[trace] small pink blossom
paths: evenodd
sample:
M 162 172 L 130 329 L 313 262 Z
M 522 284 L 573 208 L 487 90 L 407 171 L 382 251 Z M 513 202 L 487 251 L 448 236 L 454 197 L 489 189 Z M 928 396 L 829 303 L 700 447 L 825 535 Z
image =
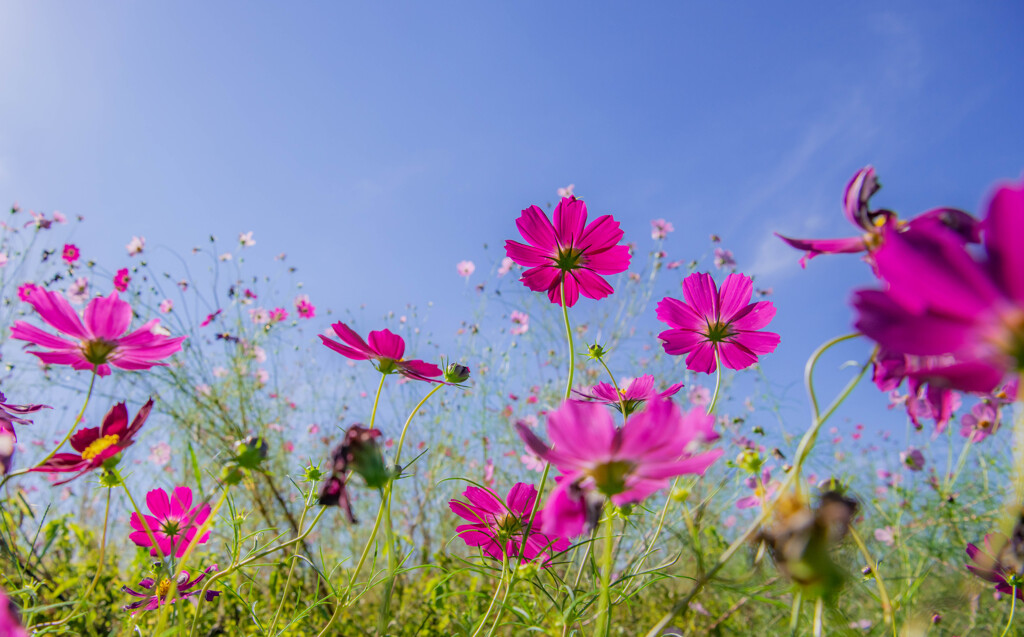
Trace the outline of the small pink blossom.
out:
M 652 239 L 658 240 L 662 240 L 666 238 L 668 233 L 674 232 L 673 224 L 663 219 L 651 220 L 652 231 L 651 233 Z
M 334 351 L 352 360 L 369 360 L 383 374 L 398 373 L 410 379 L 432 382 L 438 382 L 435 378 L 443 375 L 442 370 L 435 365 L 419 360 L 404 360 L 405 342 L 401 337 L 394 334 L 389 330 L 371 331 L 367 342 L 344 323 L 338 322 L 331 326 L 335 333 L 345 344 L 339 343 L 325 336 L 319 335 L 323 344 Z
M 620 411 L 625 407 L 627 417 L 648 401 L 663 399 L 674 395 L 683 387 L 682 383 L 673 384 L 660 392 L 655 389 L 655 379 L 653 375 L 646 374 L 634 379 L 622 379 L 622 388 L 617 391 L 615 386 L 609 383 L 602 382 L 598 383 L 586 391 L 572 390 L 576 395 L 603 404 L 609 405 Z
M 8 264 L 9 258 L 8 253 L 6 252 L 0 252 L 0 268 L 4 267 Z
M 720 248 L 715 248 L 714 253 L 714 265 L 720 269 L 732 267 L 737 264 L 731 251 Z
M 472 261 L 464 260 L 457 263 L 456 267 L 458 275 L 464 277 L 469 277 L 475 270 L 475 265 Z
M 223 309 L 219 309 L 214 312 L 207 315 L 205 319 L 200 323 L 200 327 L 205 327 L 211 323 L 214 320 L 222 313 Z
M 925 463 L 925 458 L 921 450 L 911 447 L 905 451 L 901 451 L 899 455 L 900 461 L 903 464 L 912 471 L 918 472 L 923 470 Z
M 239 233 L 239 242 L 242 248 L 250 247 L 256 244 L 253 238 L 253 231 L 243 233 Z
M 67 290 L 67 297 L 70 302 L 76 305 L 79 305 L 85 302 L 88 298 L 88 281 L 86 277 L 78 277 Z
M 979 442 L 991 435 L 998 429 L 1000 422 L 1000 414 L 998 409 L 990 404 L 982 402 L 975 405 L 970 412 L 961 418 L 961 436 L 970 437 L 973 442 Z
M 145 237 L 133 236 L 128 244 L 126 245 L 126 249 L 129 256 L 134 256 L 142 253 L 145 246 Z
M 570 198 L 574 196 L 574 192 L 575 184 L 570 184 L 566 187 L 561 187 L 557 189 L 556 194 L 561 198 Z
M 131 280 L 128 269 L 126 267 L 118 270 L 113 280 L 113 283 L 116 290 L 120 292 L 125 292 Z
M 893 546 L 895 542 L 895 532 L 891 526 L 888 526 L 876 529 L 874 532 L 874 538 L 881 543 L 889 547 Z
M 28 302 L 34 292 L 43 291 L 40 287 L 31 282 L 27 282 L 18 287 L 17 294 L 20 300 L 24 302 Z
M 515 263 L 512 259 L 506 256 L 502 258 L 501 264 L 497 272 L 499 277 L 506 275 L 513 267 Z
M 270 311 L 269 315 L 269 319 L 271 323 L 277 323 L 285 321 L 288 317 L 288 311 L 284 308 L 278 307 Z
M 148 458 L 149 462 L 161 467 L 167 465 L 170 461 L 172 448 L 167 442 L 160 442 L 150 447 L 150 453 Z
M 80 257 L 80 250 L 75 244 L 65 244 L 62 251 L 62 259 L 70 265 L 74 264 Z
M 59 211 L 55 211 L 52 213 L 53 221 L 62 224 L 67 224 L 67 218 L 64 214 Z
M 260 368 L 254 372 L 254 377 L 260 385 L 264 385 L 269 382 L 270 377 L 269 372 L 265 369 Z
M 220 255 L 219 254 L 218 260 L 224 262 L 232 260 L 232 255 L 229 251 Z
M 145 515 L 145 520 L 156 541 L 155 547 L 137 512 L 131 514 L 130 524 L 135 531 L 129 535 L 129 540 L 141 547 L 152 547 L 150 551 L 151 556 L 174 556 L 181 558 L 211 513 L 210 504 L 205 504 L 201 507 L 193 507 L 193 493 L 189 487 L 176 487 L 170 495 L 163 489 L 158 488 L 148 492 L 146 498 L 147 505 L 152 515 Z M 209 538 L 209 531 L 206 531 L 196 544 L 205 544 Z
M 158 308 L 160 312 L 166 314 L 171 312 L 173 308 L 173 301 L 170 299 L 165 299 L 159 303 Z
M 303 294 L 296 297 L 294 302 L 297 313 L 301 318 L 310 319 L 315 317 L 315 306 L 311 303 L 308 295 Z
M 260 326 L 265 325 L 270 322 L 270 316 L 268 312 L 265 308 L 254 308 L 249 310 L 250 316 L 253 323 Z
M 510 333 L 514 335 L 521 335 L 526 333 L 529 329 L 529 315 L 523 312 L 517 311 L 512 311 L 510 315 L 510 319 L 513 324 Z

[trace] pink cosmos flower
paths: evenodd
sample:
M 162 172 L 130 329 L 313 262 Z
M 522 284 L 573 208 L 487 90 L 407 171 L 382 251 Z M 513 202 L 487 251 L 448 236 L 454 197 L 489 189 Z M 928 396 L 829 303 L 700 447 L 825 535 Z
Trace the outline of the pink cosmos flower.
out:
M 569 546 L 568 540 L 555 536 L 549 536 L 537 531 L 542 524 L 542 513 L 537 513 L 524 547 L 523 535 L 534 509 L 537 493 L 535 486 L 519 482 L 513 486 L 504 501 L 488 490 L 473 486 L 468 487 L 462 496 L 469 502 L 452 499 L 448 505 L 454 513 L 471 523 L 458 526 L 455 530 L 467 545 L 480 547 L 487 556 L 500 561 L 506 556 L 510 559 L 518 558 L 522 564 L 536 559 L 545 567 L 549 566 L 552 555 L 565 551 Z
M 30 297 L 35 292 L 43 289 L 31 282 L 27 282 L 18 287 L 17 294 L 20 300 L 24 302 L 28 302 Z
M 587 391 L 572 390 L 578 396 L 603 404 L 610 405 L 621 412 L 623 402 L 625 403 L 626 415 L 630 415 L 646 402 L 666 398 L 676 394 L 684 385 L 680 383 L 673 384 L 661 392 L 656 391 L 654 385 L 655 378 L 651 375 L 643 375 L 630 381 L 624 387 L 617 391 L 611 383 L 599 382 Z
M 135 436 L 145 423 L 153 407 L 153 399 L 151 398 L 139 410 L 129 426 L 127 409 L 124 401 L 112 407 L 104 417 L 100 427 L 79 429 L 70 439 L 70 446 L 79 453 L 57 453 L 44 463 L 30 469 L 31 472 L 54 473 L 75 473 L 71 477 L 54 483 L 55 486 L 69 482 L 86 473 L 102 466 L 109 460 L 135 443 Z
M 4 267 L 8 264 L 9 258 L 9 256 L 7 252 L 0 252 L 0 268 Z
M 651 235 L 654 240 L 662 240 L 666 238 L 668 233 L 673 232 L 674 230 L 673 224 L 663 219 L 651 220 L 652 231 Z
M 1024 600 L 1024 578 L 1013 563 L 1004 563 L 1001 558 L 1005 549 L 1009 548 L 1012 555 L 1020 549 L 1014 544 L 1019 541 L 1016 533 L 1012 541 L 1001 533 L 993 533 L 985 536 L 984 541 L 984 552 L 973 544 L 967 544 L 966 551 L 968 556 L 974 564 L 968 564 L 967 569 L 979 577 L 989 582 L 996 584 L 995 588 L 997 592 L 1009 595 L 1015 594 L 1018 599 Z M 1014 556 L 1009 561 L 1016 562 L 1020 559 Z
M 472 261 L 464 260 L 457 263 L 456 267 L 458 275 L 464 277 L 469 277 L 475 270 L 475 265 Z
M 913 472 L 918 472 L 923 470 L 925 463 L 925 458 L 921 450 L 911 447 L 905 451 L 901 451 L 899 454 L 900 462 Z
M 173 308 L 173 301 L 170 299 L 163 299 L 160 303 L 158 308 L 160 312 L 166 314 L 171 312 Z
M 435 365 L 419 360 L 403 360 L 405 344 L 403 339 L 386 329 L 369 333 L 369 344 L 355 332 L 341 321 L 331 326 L 337 335 L 345 344 L 339 343 L 323 335 L 319 336 L 325 346 L 353 360 L 370 360 L 382 374 L 398 373 L 410 379 L 437 382 L 434 378 L 443 375 L 442 370 Z
M 935 365 L 911 375 L 942 387 L 986 394 L 994 390 L 1009 372 L 1024 370 L 1024 251 L 1019 250 L 1024 238 L 1024 183 L 998 189 L 990 204 L 984 224 L 984 256 L 980 261 L 967 251 L 962 237 L 941 224 L 920 224 L 903 231 L 887 228 L 882 247 L 875 253 L 877 272 L 888 288 L 884 290 L 861 290 L 855 293 L 853 303 L 858 312 L 856 328 L 892 352 L 917 356 L 940 357 Z
M 895 543 L 895 532 L 891 526 L 886 526 L 886 527 L 875 529 L 874 534 L 874 539 L 891 548 Z
M 285 321 L 288 317 L 288 313 L 286 309 L 279 307 L 270 311 L 269 316 L 271 322 L 276 323 Z
M 67 224 L 67 218 L 64 214 L 59 211 L 55 211 L 52 213 L 53 217 L 53 221 L 62 224 Z
M 134 256 L 143 252 L 145 244 L 145 238 L 143 237 L 133 236 L 130 242 L 126 245 L 126 249 L 129 255 L 130 256 Z
M 207 575 L 217 571 L 218 565 L 214 564 L 207 568 L 198 576 L 191 580 L 188 571 L 182 571 L 177 578 L 177 596 L 170 600 L 166 600 L 171 588 L 171 580 L 167 578 L 163 579 L 158 585 L 153 578 L 143 578 L 138 585 L 146 592 L 139 592 L 128 586 L 123 586 L 121 591 L 143 600 L 124 606 L 121 610 L 132 610 L 134 616 L 138 610 L 147 611 L 155 610 L 166 604 L 173 604 L 179 599 L 187 599 L 203 592 L 200 585 Z M 211 601 L 220 595 L 220 591 L 206 590 L 205 601 Z
M 129 535 L 129 539 L 140 547 L 151 547 L 150 556 L 167 556 L 174 555 L 179 558 L 183 557 L 189 545 L 194 539 L 200 527 L 205 523 L 211 512 L 210 504 L 205 504 L 201 507 L 193 507 L 193 495 L 190 487 L 175 487 L 170 497 L 164 489 L 157 488 L 148 492 L 146 498 L 147 504 L 152 515 L 145 515 L 146 522 L 158 545 L 154 546 L 137 513 L 132 514 L 130 524 L 135 531 Z M 199 545 L 208 541 L 210 531 L 206 531 L 198 541 Z
M 561 305 L 561 289 L 564 283 L 565 304 L 570 307 L 577 302 L 580 294 L 592 299 L 601 299 L 611 294 L 614 290 L 600 275 L 617 274 L 627 269 L 631 260 L 628 246 L 618 244 L 624 235 L 618 224 L 610 215 L 601 216 L 588 225 L 586 207 L 583 201 L 575 198 L 563 198 L 554 211 L 554 226 L 539 207 L 533 206 L 524 210 L 517 222 L 518 229 L 529 245 L 507 239 L 505 247 L 507 255 L 520 265 L 527 267 L 520 280 L 531 290 L 547 292 L 551 302 Z
M 791 246 L 807 252 L 800 260 L 801 267 L 806 267 L 806 261 L 821 254 L 857 253 L 862 252 L 874 253 L 884 242 L 886 231 L 902 226 L 941 224 L 958 233 L 965 241 L 978 242 L 979 228 L 977 220 L 964 211 L 947 208 L 934 209 L 924 213 L 907 223 L 897 221 L 896 213 L 889 210 L 871 210 L 869 203 L 871 197 L 880 187 L 873 167 L 867 166 L 856 173 L 847 186 L 843 198 L 843 212 L 849 221 L 864 232 L 861 236 L 839 239 L 795 239 L 775 234 Z
M 67 290 L 67 297 L 70 302 L 76 305 L 79 305 L 85 302 L 88 298 L 88 279 L 85 277 L 78 277 Z
M 930 382 L 928 374 L 930 369 L 941 368 L 948 363 L 948 358 L 911 356 L 894 352 L 885 348 L 879 348 L 873 362 L 873 379 L 877 387 L 884 392 L 895 392 L 906 378 L 908 386 L 908 393 L 902 401 L 913 424 L 918 430 L 923 427 L 922 420 L 931 417 L 935 422 L 937 432 L 942 434 L 960 401 L 959 396 L 941 382 Z
M 521 335 L 526 333 L 529 329 L 529 315 L 523 312 L 517 311 L 512 311 L 510 315 L 510 319 L 514 326 L 509 332 L 513 335 Z
M 728 267 L 732 267 L 737 264 L 731 251 L 720 248 L 715 248 L 714 253 L 714 266 L 720 269 Z
M 296 297 L 295 302 L 296 311 L 301 318 L 310 319 L 315 317 L 315 306 L 311 303 L 308 295 L 300 295 Z
M 255 308 L 249 310 L 251 319 L 254 324 L 262 326 L 270 322 L 270 316 L 268 312 L 265 308 Z
M 659 333 L 666 353 L 673 355 L 688 353 L 686 361 L 689 370 L 711 374 L 716 370 L 716 356 L 728 368 L 739 370 L 749 367 L 757 362 L 758 356 L 774 352 L 780 341 L 779 334 L 757 331 L 768 325 L 777 311 L 771 301 L 750 302 L 753 290 L 752 279 L 742 274 L 733 273 L 728 276 L 719 291 L 710 273 L 693 273 L 682 282 L 685 303 L 667 296 L 657 305 L 657 318 L 673 328 Z
M 9 637 L 28 637 L 28 634 L 22 625 L 18 616 L 15 611 L 13 603 L 2 589 L 0 589 L 0 634 Z
M 697 409 L 684 414 L 669 400 L 657 400 L 649 404 L 646 410 L 633 416 L 620 428 L 616 427 L 610 412 L 598 404 L 567 400 L 558 410 L 548 414 L 548 433 L 554 445 L 548 446 L 521 422 L 516 425 L 518 433 L 531 451 L 558 468 L 562 475 L 556 478 L 557 485 L 545 504 L 541 529 L 545 534 L 566 537 L 578 536 L 599 519 L 604 500 L 608 498 L 617 506 L 638 502 L 670 484 L 669 478 L 685 474 L 702 474 L 723 452 L 718 449 L 696 454 L 696 447 L 719 438 L 713 430 L 714 418 Z
M 509 272 L 516 263 L 510 258 L 506 256 L 502 258 L 501 264 L 497 272 L 499 277 L 503 276 Z
M 244 233 L 239 233 L 239 243 L 242 248 L 250 247 L 254 246 L 256 242 L 253 238 L 253 231 L 249 231 Z
M 971 438 L 972 442 L 978 443 L 991 435 L 998 429 L 1000 422 L 1000 411 L 990 403 L 980 402 L 973 407 L 970 413 L 964 415 L 961 419 L 961 435 L 966 438 Z
M 80 251 L 78 247 L 73 244 L 65 244 L 62 253 L 62 259 L 70 265 L 75 263 L 80 257 Z
M 562 187 L 558 188 L 556 192 L 559 198 L 570 198 L 574 196 L 574 190 L 575 184 L 570 184 L 566 187 Z
M 771 472 L 766 468 L 762 473 L 760 479 L 752 476 L 745 481 L 746 486 L 754 492 L 750 495 L 739 499 L 736 503 L 736 507 L 740 509 L 752 508 L 758 506 L 765 506 L 767 502 L 779 488 L 780 484 L 776 481 L 771 481 Z
M 123 268 L 118 270 L 113 280 L 114 287 L 117 291 L 122 292 L 126 291 L 131 279 L 127 268 Z
M 44 321 L 73 340 L 50 334 L 24 321 L 17 321 L 12 328 L 13 337 L 53 351 L 29 351 L 46 364 L 67 364 L 78 370 L 93 370 L 102 377 L 111 374 L 110 365 L 126 370 L 142 370 L 165 364 L 158 362 L 178 352 L 185 337 L 167 337 L 154 332 L 160 320 L 154 319 L 125 335 L 132 318 L 132 310 L 128 303 L 119 299 L 116 291 L 105 297 L 93 298 L 87 306 L 81 319 L 62 294 L 39 289 L 31 294 L 28 301 Z

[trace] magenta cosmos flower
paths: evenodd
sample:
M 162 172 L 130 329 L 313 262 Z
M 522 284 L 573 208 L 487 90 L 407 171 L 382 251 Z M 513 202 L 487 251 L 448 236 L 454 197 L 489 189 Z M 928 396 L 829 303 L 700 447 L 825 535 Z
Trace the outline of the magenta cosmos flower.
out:
M 756 363 L 758 356 L 774 352 L 780 341 L 779 334 L 757 331 L 768 325 L 776 311 L 772 301 L 750 302 L 753 290 L 752 279 L 742 274 L 729 274 L 719 292 L 711 275 L 706 273 L 695 273 L 688 276 L 682 283 L 685 303 L 667 296 L 657 305 L 657 318 L 673 328 L 659 333 L 666 353 L 673 355 L 688 354 L 686 361 L 687 369 L 710 374 L 716 371 L 716 355 L 726 367 L 736 370 L 744 369 Z
M 516 483 L 511 489 L 504 501 L 488 490 L 473 486 L 468 487 L 462 496 L 469 502 L 454 499 L 449 502 L 451 511 L 471 523 L 458 526 L 456 532 L 468 545 L 479 547 L 487 556 L 500 561 L 505 555 L 510 559 L 519 558 L 522 564 L 539 558 L 542 565 L 547 567 L 552 555 L 566 550 L 569 546 L 568 540 L 555 536 L 549 536 L 539 532 L 542 522 L 541 513 L 534 516 L 533 526 L 524 546 L 523 535 L 533 513 L 537 492 L 534 486 L 524 483 Z
M 353 360 L 370 360 L 382 374 L 400 373 L 410 379 L 437 382 L 434 378 L 442 375 L 442 370 L 437 366 L 421 360 L 403 360 L 405 344 L 401 337 L 386 329 L 369 333 L 369 344 L 354 331 L 342 322 L 338 322 L 332 325 L 333 330 L 345 344 L 339 343 L 323 335 L 319 336 L 325 346 Z
M 548 446 L 523 423 L 516 423 L 518 433 L 531 451 L 559 469 L 558 485 L 549 496 L 544 508 L 541 529 L 547 535 L 573 537 L 596 524 L 606 497 L 618 506 L 639 502 L 655 492 L 669 485 L 669 478 L 685 474 L 702 474 L 723 452 L 717 449 L 697 454 L 698 445 L 716 440 L 718 436 L 713 430 L 714 418 L 697 408 L 684 415 L 670 400 L 658 400 L 649 404 L 646 410 L 632 417 L 620 428 L 616 427 L 610 412 L 598 404 L 567 400 L 558 410 L 548 414 L 548 432 L 553 446 Z
M 794 248 L 807 251 L 800 261 L 801 267 L 806 267 L 806 261 L 821 254 L 835 254 L 867 252 L 872 253 L 884 243 L 885 229 L 899 226 L 905 222 L 898 222 L 896 213 L 886 209 L 872 210 L 869 204 L 870 198 L 881 188 L 873 167 L 867 166 L 856 173 L 845 189 L 843 199 L 843 211 L 848 221 L 863 232 L 861 236 L 837 239 L 794 239 L 775 233 L 778 237 Z M 967 241 L 976 243 L 979 239 L 979 228 L 977 220 L 967 213 L 958 209 L 938 208 L 926 212 L 910 221 L 908 225 L 939 223 L 955 231 Z
M 1024 573 L 1019 572 L 1014 566 L 1008 563 L 1004 564 L 1000 558 L 1006 550 L 1011 554 L 1016 553 L 1017 546 L 1011 546 L 1011 540 L 1001 533 L 993 533 L 985 536 L 984 541 L 985 551 L 981 550 L 975 544 L 967 544 L 966 551 L 968 556 L 974 564 L 968 564 L 966 568 L 979 577 L 989 582 L 996 584 L 995 589 L 1001 593 L 1010 595 L 1015 594 L 1018 599 L 1024 600 Z M 1019 558 L 1013 557 L 1012 560 L 1016 562 Z
M 190 575 L 187 571 L 182 571 L 177 578 L 177 594 L 175 598 L 168 600 L 167 597 L 170 591 L 172 582 L 169 578 L 165 578 L 158 584 L 153 578 L 144 578 L 138 583 L 144 592 L 137 591 L 128 586 L 123 586 L 121 591 L 143 600 L 124 606 L 122 610 L 143 611 L 155 610 L 166 604 L 173 604 L 179 599 L 186 599 L 201 593 L 201 587 L 197 588 L 206 577 L 217 570 L 217 565 L 213 564 L 193 579 L 189 579 Z M 205 601 L 211 601 L 220 595 L 220 591 L 208 590 L 205 595 Z
M 145 515 L 146 523 L 156 540 L 158 546 L 154 546 L 137 513 L 132 514 L 130 524 L 135 531 L 129 535 L 129 539 L 137 545 L 143 547 L 152 547 L 150 552 L 152 556 L 167 556 L 174 555 L 179 558 L 183 557 L 189 545 L 195 537 L 201 525 L 205 523 L 211 512 L 209 504 L 193 508 L 193 499 L 192 490 L 187 487 L 176 487 L 170 496 L 162 488 L 154 489 L 147 493 L 146 500 L 152 515 Z M 210 535 L 208 530 L 199 540 L 198 544 L 206 543 Z
M 28 633 L 23 627 L 16 611 L 16 608 L 13 603 L 2 589 L 0 589 L 0 634 L 9 637 L 28 637 Z
M 1024 184 L 999 188 L 991 201 L 983 227 L 985 255 L 979 260 L 966 250 L 961 236 L 939 224 L 923 225 L 902 231 L 887 229 L 884 244 L 874 255 L 879 276 L 887 285 L 886 290 L 859 290 L 852 301 L 858 313 L 855 327 L 890 351 L 913 356 L 940 357 L 925 369 L 906 374 L 934 385 L 971 392 L 988 393 L 995 389 L 1009 372 L 1024 370 L 1024 252 L 1019 248 L 1024 240 Z
M 12 328 L 12 336 L 53 351 L 29 351 L 46 364 L 67 364 L 78 370 L 95 370 L 96 375 L 105 376 L 111 374 L 110 365 L 126 370 L 144 370 L 163 363 L 158 362 L 178 352 L 185 337 L 169 337 L 155 332 L 160 320 L 154 319 L 126 334 L 132 319 L 132 309 L 128 303 L 119 299 L 116 291 L 105 297 L 94 298 L 85 309 L 83 317 L 79 317 L 66 298 L 59 293 L 38 289 L 29 296 L 28 301 L 45 322 L 70 338 L 52 335 L 24 321 L 17 321 Z
M 118 403 L 107 412 L 99 428 L 83 428 L 70 437 L 70 444 L 77 453 L 57 453 L 44 463 L 29 470 L 33 472 L 56 473 L 75 473 L 75 475 L 54 484 L 59 485 L 73 480 L 90 471 L 102 466 L 109 460 L 135 443 L 134 437 L 145 423 L 153 406 L 152 397 L 137 413 L 129 426 L 128 413 L 124 402 Z
M 599 382 L 587 391 L 572 390 L 579 396 L 604 404 L 611 405 L 621 412 L 622 404 L 625 403 L 626 415 L 631 414 L 646 402 L 669 397 L 677 393 L 684 385 L 680 383 L 673 384 L 661 392 L 656 391 L 654 384 L 655 378 L 651 375 L 643 375 L 630 381 L 626 386 L 616 391 L 615 386 L 609 383 Z
M 554 210 L 554 225 L 537 205 L 522 211 L 517 226 L 527 245 L 507 239 L 505 247 L 508 257 L 518 264 L 527 268 L 520 279 L 532 291 L 546 291 L 552 303 L 561 304 L 561 290 L 564 281 L 565 305 L 571 307 L 577 302 L 580 294 L 592 299 L 601 299 L 611 294 L 613 289 L 601 275 L 613 275 L 624 271 L 629 267 L 630 257 L 628 246 L 618 244 L 624 235 L 618 223 L 609 215 L 604 215 L 587 224 L 587 211 L 584 201 L 572 197 L 562 199 Z

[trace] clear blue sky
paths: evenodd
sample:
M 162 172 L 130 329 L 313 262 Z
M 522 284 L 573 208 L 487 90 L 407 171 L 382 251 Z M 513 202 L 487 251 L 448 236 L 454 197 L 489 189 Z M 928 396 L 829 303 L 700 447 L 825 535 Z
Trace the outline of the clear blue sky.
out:
M 281 3 L 84 3 L 4 2 L 0 14 L 0 202 L 88 217 L 78 244 L 111 266 L 128 265 L 123 246 L 133 234 L 184 252 L 213 233 L 231 242 L 240 231 L 254 231 L 257 254 L 287 253 L 315 303 L 338 310 L 363 304 L 376 313 L 434 300 L 431 329 L 448 334 L 471 309 L 453 267 L 461 259 L 483 260 L 482 243 L 497 247 L 514 234 L 514 220 L 523 206 L 555 200 L 554 189 L 574 182 L 594 213 L 614 213 L 631 239 L 645 246 L 651 218 L 667 217 L 677 228 L 666 244 L 671 258 L 687 259 L 706 250 L 708 234 L 720 233 L 746 270 L 774 289 L 783 344 L 766 371 L 795 382 L 811 349 L 850 326 L 849 289 L 871 277 L 855 258 L 819 258 L 801 273 L 796 255 L 770 235 L 775 229 L 796 236 L 849 236 L 838 202 L 846 181 L 863 164 L 875 164 L 885 187 L 876 202 L 908 215 L 941 204 L 976 210 L 994 179 L 1019 177 L 1023 168 L 1024 6 L 1020 2 L 772 3 Z

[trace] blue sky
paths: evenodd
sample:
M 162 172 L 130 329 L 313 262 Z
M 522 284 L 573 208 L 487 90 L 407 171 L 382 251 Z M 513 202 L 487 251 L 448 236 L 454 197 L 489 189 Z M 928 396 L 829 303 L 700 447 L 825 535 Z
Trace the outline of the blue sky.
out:
M 842 188 L 858 167 L 874 163 L 885 186 L 876 203 L 910 215 L 939 204 L 978 210 L 993 181 L 1019 177 L 1024 166 L 1022 103 L 1024 8 L 1018 3 L 740 3 L 732 5 L 688 3 L 265 3 L 255 2 L 106 4 L 7 2 L 0 9 L 0 201 L 87 217 L 77 243 L 115 268 L 132 234 L 183 253 L 213 233 L 230 242 L 239 232 L 252 230 L 263 259 L 285 251 L 315 303 L 339 310 L 364 304 L 375 313 L 435 301 L 430 329 L 450 334 L 473 308 L 454 269 L 459 259 L 484 260 L 483 243 L 496 248 L 511 237 L 520 208 L 555 201 L 555 189 L 573 182 L 594 214 L 612 213 L 622 221 L 627 238 L 646 246 L 650 219 L 665 217 L 676 226 L 666 245 L 670 259 L 688 259 L 706 251 L 708 234 L 717 232 L 740 259 L 739 267 L 774 289 L 783 344 L 766 369 L 781 382 L 797 382 L 811 349 L 850 327 L 849 290 L 871 278 L 856 258 L 820 258 L 801 272 L 796 255 L 770 235 L 776 230 L 797 236 L 845 236 L 851 233 L 839 209 Z

